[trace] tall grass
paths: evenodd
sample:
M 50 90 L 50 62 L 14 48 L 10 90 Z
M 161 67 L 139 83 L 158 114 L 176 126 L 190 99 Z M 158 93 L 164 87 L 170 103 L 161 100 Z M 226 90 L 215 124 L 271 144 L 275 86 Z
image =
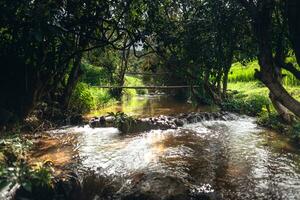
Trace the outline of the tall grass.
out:
M 94 110 L 98 109 L 111 102 L 115 101 L 110 95 L 108 90 L 107 89 L 103 89 L 91 86 L 90 85 L 86 83 L 82 82 L 78 83 L 71 97 L 70 104 L 70 108 L 72 111 L 82 113 L 86 113 L 92 110 Z
M 257 60 L 247 63 L 246 65 L 242 65 L 242 64 L 238 62 L 233 64 L 229 73 L 228 80 L 228 81 L 233 83 L 240 82 L 244 82 L 255 81 L 254 75 L 255 69 L 259 69 L 259 65 Z M 295 78 L 291 73 L 285 70 L 283 70 L 282 73 L 286 75 L 285 76 L 283 80 L 283 84 L 286 86 L 300 86 L 300 81 Z M 286 62 L 290 62 L 297 66 L 297 65 L 296 61 L 294 57 L 288 57 Z
M 70 108 L 73 112 L 82 113 L 88 113 L 88 112 L 100 109 L 109 104 L 116 102 L 116 99 L 113 98 L 107 88 L 99 88 L 95 86 L 91 86 L 90 84 L 83 82 L 79 82 L 76 87 L 71 97 L 70 104 Z M 128 98 L 130 98 L 138 94 L 146 94 L 148 91 L 145 89 L 124 89 L 123 93 L 123 97 Z M 142 81 L 143 80 L 138 79 L 138 78 L 126 76 L 125 79 L 125 86 L 142 86 L 144 85 Z
M 253 81 L 255 80 L 254 75 L 254 73 L 255 69 L 259 69 L 259 66 L 257 61 L 255 61 L 247 63 L 247 65 L 242 65 L 242 64 L 238 62 L 233 64 L 229 73 L 228 80 L 230 82 L 246 82 Z

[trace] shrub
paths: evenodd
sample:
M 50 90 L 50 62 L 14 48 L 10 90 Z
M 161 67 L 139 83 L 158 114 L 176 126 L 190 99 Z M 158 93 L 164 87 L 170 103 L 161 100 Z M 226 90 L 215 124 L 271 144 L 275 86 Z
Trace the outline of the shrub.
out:
M 239 94 L 230 97 L 222 103 L 222 109 L 238 113 L 245 114 L 252 116 L 256 116 L 260 113 L 262 112 L 265 107 L 270 107 L 270 102 L 268 98 L 264 96 L 260 95 L 255 95 L 247 97 L 247 96 Z
M 135 120 L 135 119 L 130 116 L 129 116 L 122 112 L 119 111 L 115 113 L 111 112 L 109 112 L 108 115 L 114 118 L 113 124 L 114 122 L 114 124 L 121 132 L 126 133 L 130 130 L 131 127 Z
M 282 122 L 280 118 L 277 113 L 273 112 L 269 113 L 265 112 L 261 112 L 258 117 L 257 122 L 259 124 L 265 127 L 280 131 L 281 132 L 283 132 L 286 128 L 286 127 Z
M 82 66 L 84 73 L 81 79 L 81 81 L 87 83 L 87 84 L 95 86 L 103 84 L 107 84 L 109 81 L 108 77 L 110 77 L 110 74 L 102 67 L 95 66 L 87 63 L 88 62 L 84 62 L 83 61 Z
M 98 109 L 102 107 L 112 101 L 114 101 L 109 92 L 110 91 L 106 89 L 96 88 L 98 87 L 89 86 L 88 84 L 80 82 L 81 83 L 78 83 L 71 97 L 70 102 L 70 107 L 69 107 L 72 112 L 80 113 L 81 114 L 89 112 L 93 110 Z
M 300 141 L 300 122 L 298 121 L 299 122 L 295 122 L 292 127 L 290 133 L 291 131 L 291 134 L 295 140 Z
M 83 113 L 89 112 L 89 111 L 94 109 L 95 107 L 92 93 L 91 92 L 90 87 L 85 83 L 79 82 L 81 83 L 78 83 L 71 97 L 70 102 L 70 110 L 74 112 Z
M 52 169 L 48 162 L 44 163 L 34 166 L 30 165 L 27 161 L 28 157 L 28 152 L 32 144 L 29 140 L 19 137 L 21 136 L 16 135 L 8 138 L 2 139 L 0 141 L 0 189 L 10 184 L 12 184 L 11 186 L 18 183 L 21 187 L 21 190 L 29 195 L 40 196 L 46 195 L 41 193 L 48 191 L 49 193 L 52 189 Z
M 144 84 L 142 80 L 138 78 L 131 76 L 126 76 L 125 79 L 125 85 L 128 86 L 144 86 Z M 125 95 L 131 97 L 129 96 L 134 96 L 138 94 L 141 95 L 149 93 L 147 89 L 125 89 L 124 92 Z

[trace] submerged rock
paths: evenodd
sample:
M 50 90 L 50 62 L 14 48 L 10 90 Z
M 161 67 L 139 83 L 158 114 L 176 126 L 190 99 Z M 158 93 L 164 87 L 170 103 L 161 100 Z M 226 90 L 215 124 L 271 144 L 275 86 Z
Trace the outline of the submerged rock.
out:
M 189 199 L 189 189 L 180 178 L 172 176 L 159 173 L 150 173 L 148 174 L 142 174 L 136 181 L 136 177 L 124 184 L 122 188 L 117 192 L 117 196 L 122 200 L 185 200 Z

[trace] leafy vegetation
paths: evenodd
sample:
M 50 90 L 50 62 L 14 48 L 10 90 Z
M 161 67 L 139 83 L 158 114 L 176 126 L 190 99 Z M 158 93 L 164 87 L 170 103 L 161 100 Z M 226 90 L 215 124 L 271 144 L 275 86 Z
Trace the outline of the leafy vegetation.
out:
M 145 85 L 142 80 L 136 77 L 130 76 L 125 76 L 125 86 L 145 86 Z M 148 93 L 147 89 L 126 89 L 125 88 L 124 93 L 126 97 L 131 97 L 131 96 L 147 94 Z
M 222 108 L 230 111 L 244 114 L 252 116 L 256 116 L 264 110 L 266 110 L 270 108 L 270 103 L 269 98 L 261 95 L 253 95 L 249 96 L 237 95 L 232 95 L 226 100 L 222 103 Z
M 258 117 L 258 123 L 264 126 L 278 131 L 289 135 L 293 137 L 298 140 L 299 138 L 299 122 L 295 121 L 290 125 L 283 121 L 281 117 L 277 114 L 269 98 L 269 90 L 260 82 L 254 79 L 254 69 L 257 68 L 257 61 L 254 61 L 244 65 L 242 65 L 239 63 L 234 64 L 232 68 L 232 74 L 230 74 L 229 79 L 230 80 L 229 85 L 230 92 L 227 100 L 222 103 L 224 109 L 239 113 L 245 114 Z M 289 93 L 296 99 L 300 100 L 300 89 L 297 81 L 290 80 L 289 76 L 286 76 L 284 85 Z
M 113 122 L 116 127 L 123 133 L 127 133 L 129 131 L 135 120 L 133 117 L 129 116 L 123 112 L 118 111 L 118 112 L 115 113 L 111 112 L 108 113 L 109 116 L 113 117 Z
M 70 102 L 70 109 L 78 113 L 78 112 L 83 114 L 89 112 L 93 110 L 99 109 L 110 102 L 113 102 L 114 100 L 106 89 L 102 89 L 90 86 L 86 83 L 82 82 L 78 83 L 71 97 Z
M 78 83 L 71 97 L 70 102 L 70 110 L 76 113 L 81 113 L 83 114 L 100 109 L 104 108 L 103 107 L 113 103 L 117 101 L 111 94 L 109 90 L 105 88 L 99 88 L 96 86 L 91 86 L 87 83 L 83 82 L 79 82 L 81 83 Z M 122 92 L 124 97 L 129 99 L 134 96 L 140 94 L 146 94 L 148 90 L 144 89 L 126 89 Z M 144 86 L 143 82 L 139 79 L 134 77 L 126 76 L 125 79 L 125 86 Z
M 28 152 L 33 144 L 27 139 L 23 138 L 18 135 L 13 136 L 5 137 L 0 140 L 0 190 L 7 186 L 12 187 L 16 184 L 19 184 L 24 192 L 31 194 L 37 197 L 42 197 L 50 193 L 52 189 L 52 174 L 53 170 L 51 167 L 51 163 L 47 162 L 43 163 L 36 163 L 32 165 L 28 163 Z

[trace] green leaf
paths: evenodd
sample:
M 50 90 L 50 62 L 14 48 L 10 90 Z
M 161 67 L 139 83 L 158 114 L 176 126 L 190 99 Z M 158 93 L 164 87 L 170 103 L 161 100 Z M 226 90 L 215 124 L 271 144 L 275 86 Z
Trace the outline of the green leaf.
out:
M 31 182 L 27 181 L 29 182 L 24 182 L 22 185 L 22 186 L 26 191 L 31 192 L 32 190 L 32 186 Z

